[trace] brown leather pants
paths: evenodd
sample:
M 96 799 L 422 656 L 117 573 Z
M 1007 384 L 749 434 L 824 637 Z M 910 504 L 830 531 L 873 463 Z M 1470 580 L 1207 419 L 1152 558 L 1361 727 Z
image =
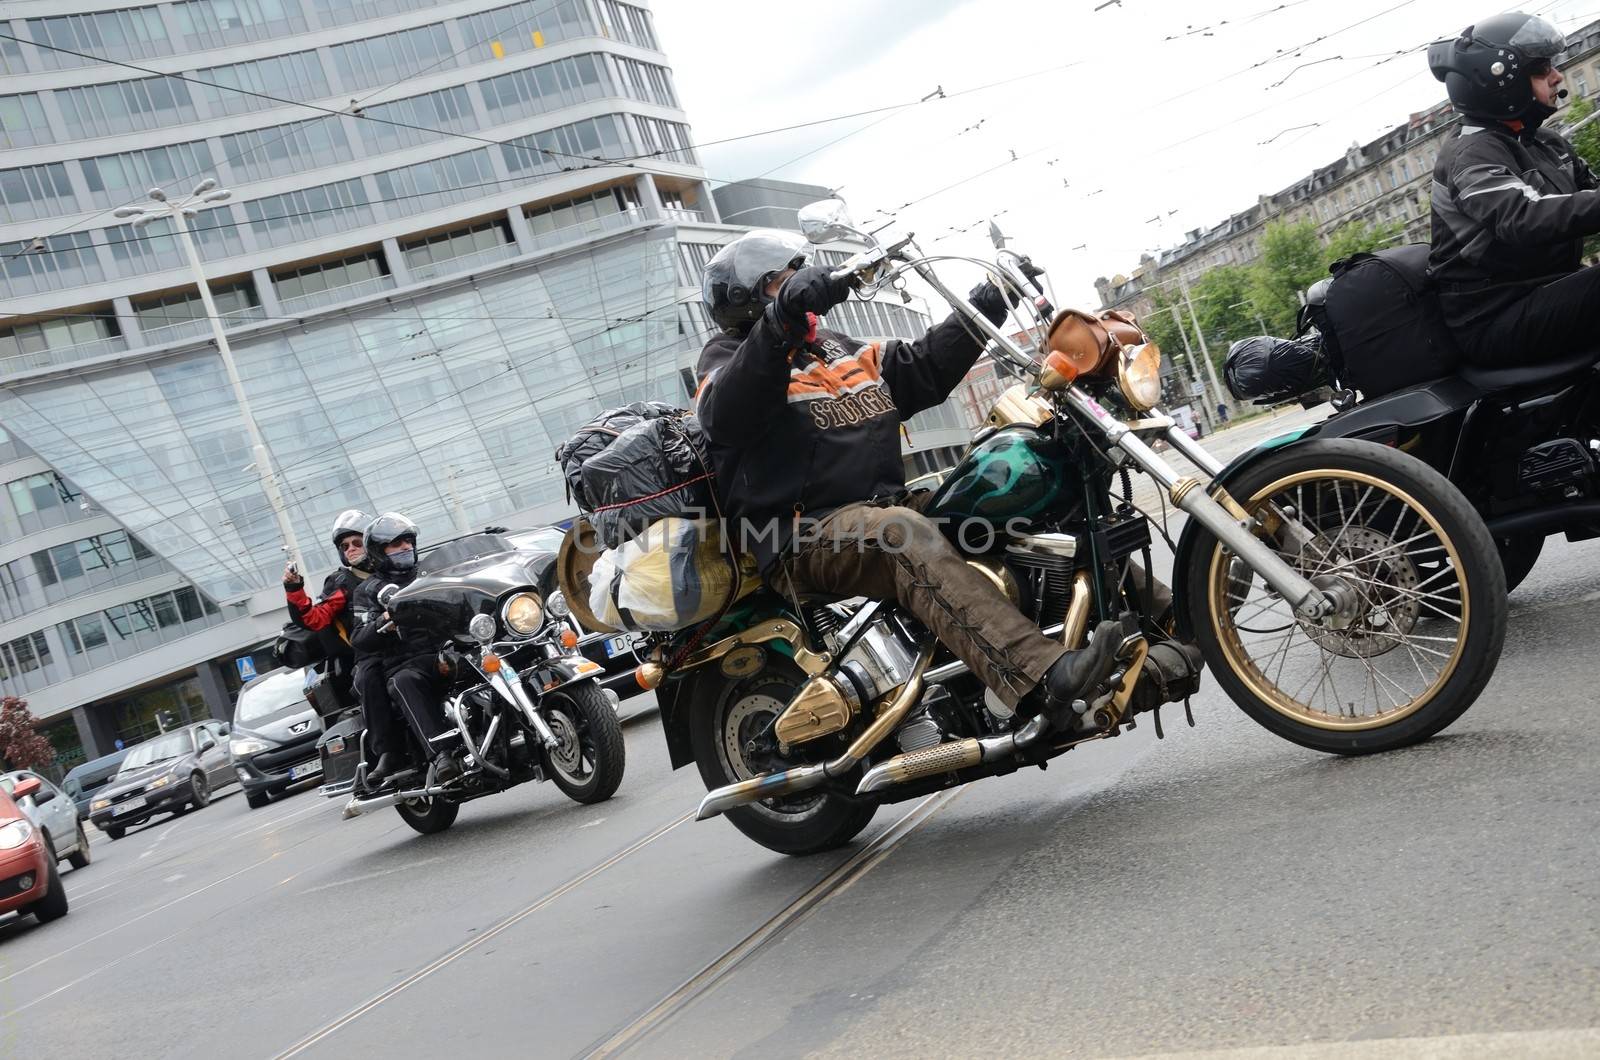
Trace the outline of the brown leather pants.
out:
M 974 674 L 1007 705 L 1015 707 L 1020 699 L 1037 686 L 1048 668 L 1066 652 L 1063 644 L 1046 637 L 957 552 L 932 521 L 913 508 L 859 503 L 842 507 L 827 517 L 807 540 L 782 557 L 773 578 L 780 589 L 802 594 L 858 595 L 897 602 L 931 630 L 939 641 L 970 667 Z

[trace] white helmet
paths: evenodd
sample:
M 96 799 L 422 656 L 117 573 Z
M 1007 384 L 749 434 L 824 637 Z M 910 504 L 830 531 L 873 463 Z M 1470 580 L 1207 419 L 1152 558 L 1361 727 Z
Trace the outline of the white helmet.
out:
M 340 513 L 335 519 L 331 535 L 332 542 L 341 565 L 350 566 L 345 557 L 341 542 L 345 538 L 353 534 L 364 538 L 366 529 L 373 517 L 358 509 L 349 509 Z

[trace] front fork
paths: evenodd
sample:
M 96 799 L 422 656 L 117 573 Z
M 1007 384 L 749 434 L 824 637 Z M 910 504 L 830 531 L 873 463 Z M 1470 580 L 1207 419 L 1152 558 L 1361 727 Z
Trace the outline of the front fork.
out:
M 538 709 L 516 669 L 505 659 L 497 656 L 498 665 L 491 668 L 481 663 L 479 667 L 490 687 L 517 710 L 527 725 L 537 734 L 542 745 L 548 750 L 555 750 L 560 747 L 560 742 Z

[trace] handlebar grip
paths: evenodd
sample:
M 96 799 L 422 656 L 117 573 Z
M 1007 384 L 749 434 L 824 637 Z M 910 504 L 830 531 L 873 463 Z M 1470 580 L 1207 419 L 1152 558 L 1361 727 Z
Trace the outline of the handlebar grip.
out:
M 847 266 L 842 266 L 829 273 L 829 278 L 834 281 L 841 281 L 852 278 L 855 274 L 855 269 Z

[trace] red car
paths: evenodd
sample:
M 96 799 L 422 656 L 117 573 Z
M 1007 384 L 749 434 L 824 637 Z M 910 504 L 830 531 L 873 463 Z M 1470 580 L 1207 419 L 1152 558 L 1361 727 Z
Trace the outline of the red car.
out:
M 32 913 L 41 924 L 60 918 L 68 912 L 68 900 L 56 867 L 56 859 L 45 838 L 4 790 L 0 788 L 0 914 L 17 910 L 22 916 Z M 39 781 L 33 777 L 17 782 L 13 794 L 20 799 L 39 790 Z

